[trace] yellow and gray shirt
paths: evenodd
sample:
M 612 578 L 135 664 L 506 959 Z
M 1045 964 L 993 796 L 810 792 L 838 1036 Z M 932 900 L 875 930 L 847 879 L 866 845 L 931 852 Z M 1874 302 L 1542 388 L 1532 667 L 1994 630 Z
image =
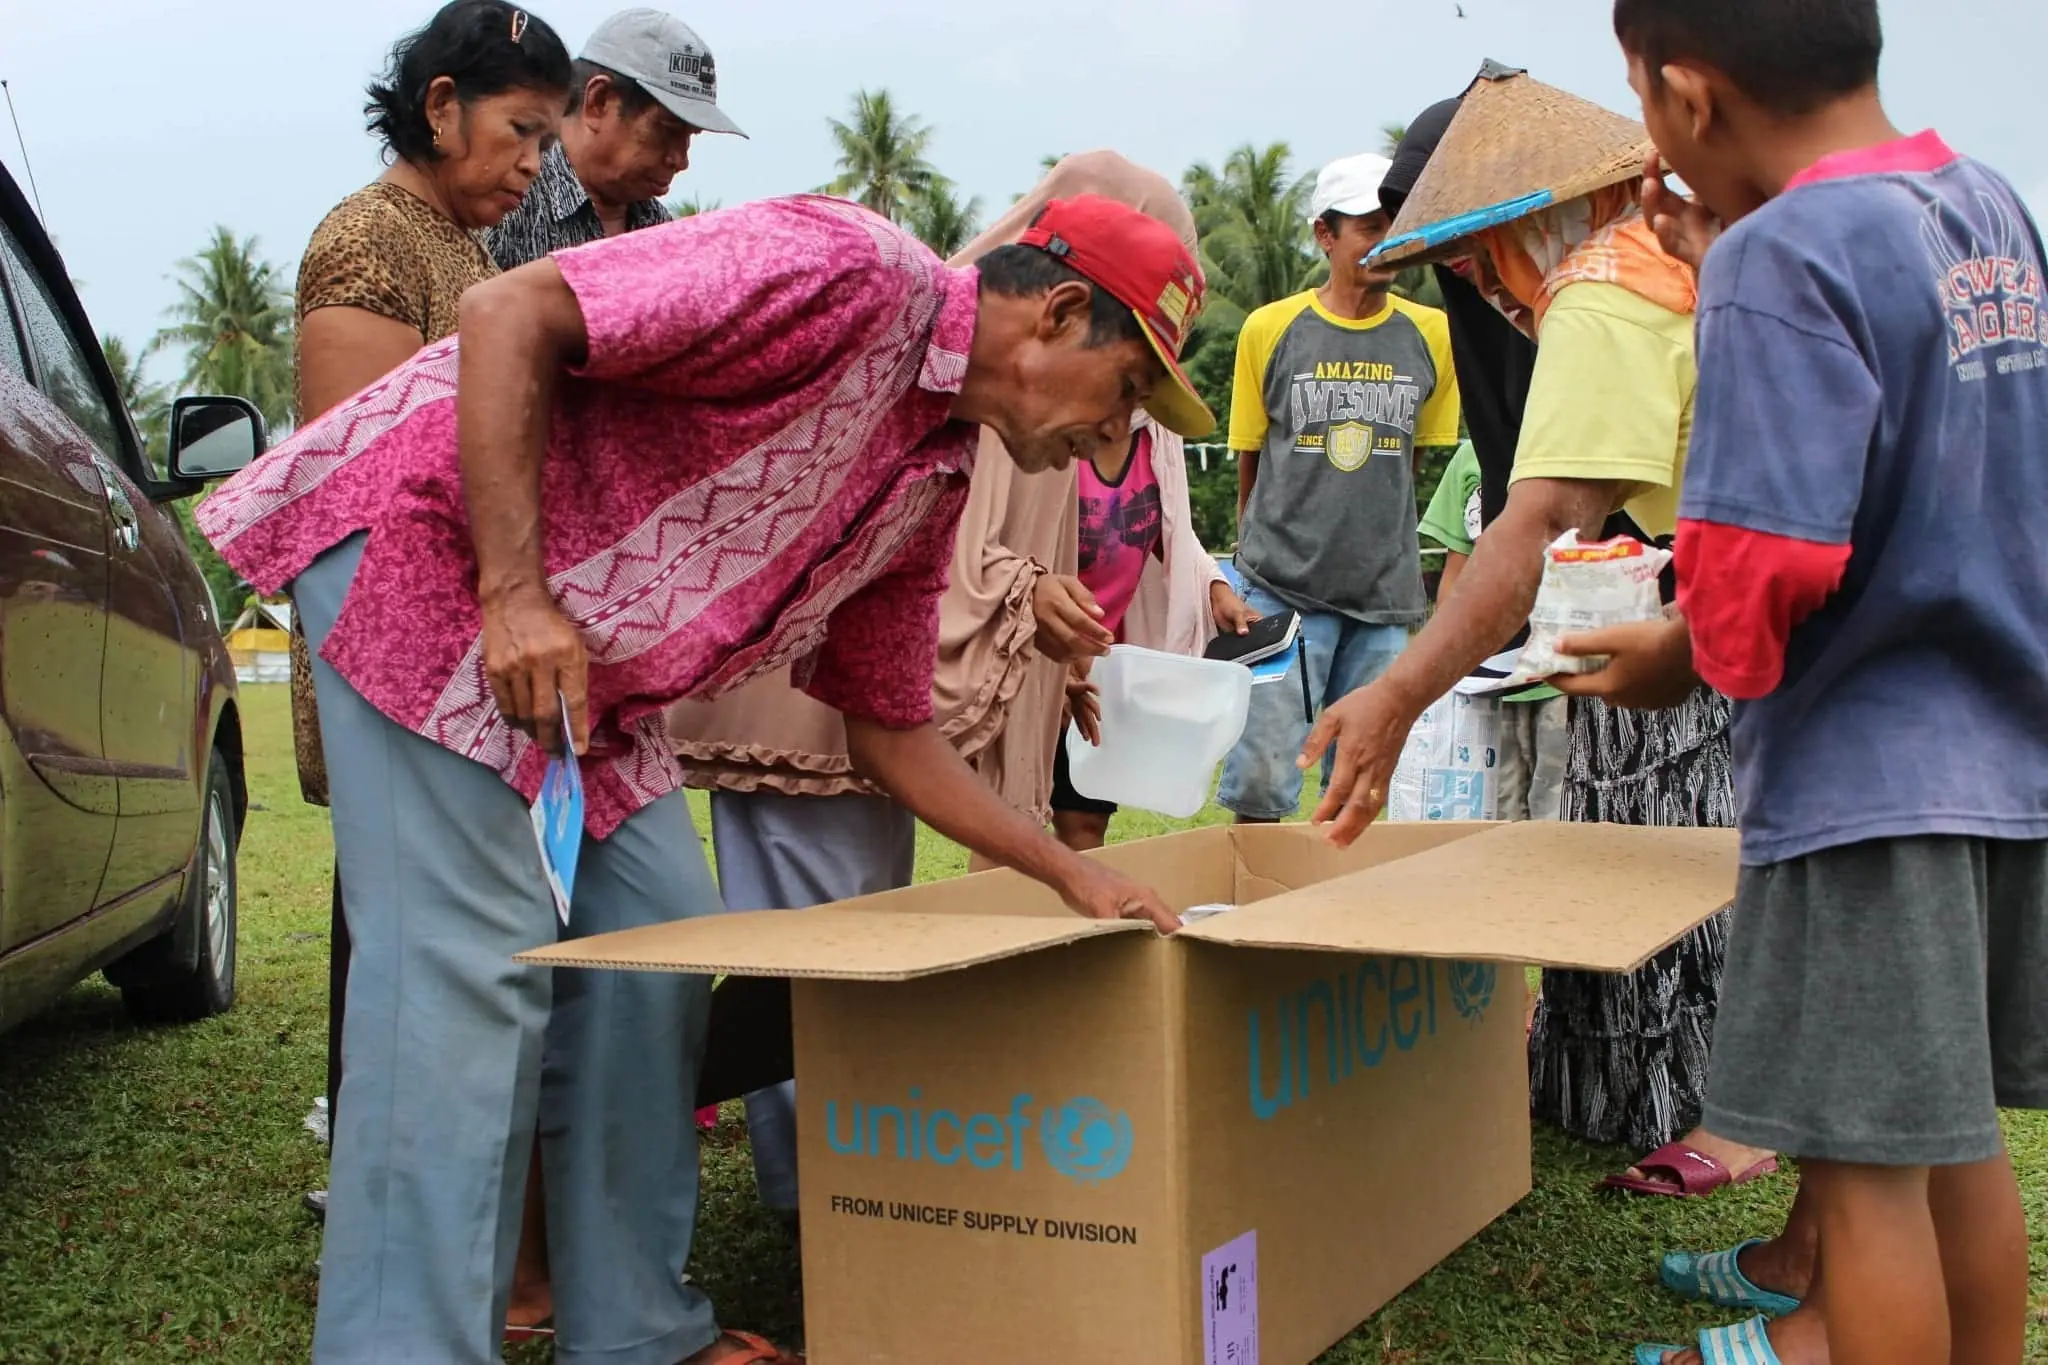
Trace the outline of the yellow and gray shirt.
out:
M 1416 447 L 1457 445 L 1461 409 L 1445 314 L 1394 296 L 1375 317 L 1354 321 L 1329 314 L 1311 290 L 1260 309 L 1249 316 L 1239 338 L 1229 440 L 1234 450 L 1259 454 L 1258 473 L 1239 538 L 1238 567 L 1255 583 L 1301 611 L 1334 611 L 1370 624 L 1417 625 L 1426 611 L 1419 561 L 1413 466 Z

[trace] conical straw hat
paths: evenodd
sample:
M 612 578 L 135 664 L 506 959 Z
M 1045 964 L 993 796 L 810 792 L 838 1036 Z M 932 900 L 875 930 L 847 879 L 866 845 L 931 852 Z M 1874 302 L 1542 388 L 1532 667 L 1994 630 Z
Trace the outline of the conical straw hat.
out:
M 1643 125 L 1508 67 L 1489 61 L 1463 97 L 1459 110 L 1408 197 L 1384 244 L 1369 258 L 1376 267 L 1410 266 L 1458 254 L 1454 249 L 1472 235 L 1640 175 L 1653 146 Z

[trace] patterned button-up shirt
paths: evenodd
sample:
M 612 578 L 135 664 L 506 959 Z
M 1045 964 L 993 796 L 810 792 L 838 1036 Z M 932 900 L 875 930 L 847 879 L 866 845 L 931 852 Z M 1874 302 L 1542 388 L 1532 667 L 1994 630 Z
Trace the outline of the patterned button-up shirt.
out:
M 541 172 L 529 187 L 521 205 L 484 234 L 485 244 L 501 270 L 510 270 L 553 253 L 603 240 L 606 235 L 598 214 L 560 143 L 556 141 L 543 156 Z M 673 217 L 661 201 L 649 199 L 631 203 L 626 210 L 626 231 L 631 232 L 669 222 Z
M 976 273 L 948 268 L 912 236 L 844 201 L 806 196 L 750 205 L 580 247 L 556 258 L 588 324 L 588 361 L 558 382 L 542 484 L 548 586 L 588 647 L 591 750 L 583 763 L 588 831 L 602 838 L 633 812 L 682 785 L 660 710 L 680 697 L 711 697 L 789 661 L 809 695 L 845 712 L 904 729 L 929 720 L 940 597 L 946 586 L 978 429 L 948 416 L 964 378 L 978 307 Z M 496 770 L 530 799 L 537 793 L 546 755 L 499 716 L 484 671 L 476 572 L 455 438 L 459 336 L 437 344 L 291 437 L 200 505 L 197 520 L 226 558 L 265 594 L 277 591 L 326 551 L 364 529 L 369 543 L 322 657 L 387 717 Z

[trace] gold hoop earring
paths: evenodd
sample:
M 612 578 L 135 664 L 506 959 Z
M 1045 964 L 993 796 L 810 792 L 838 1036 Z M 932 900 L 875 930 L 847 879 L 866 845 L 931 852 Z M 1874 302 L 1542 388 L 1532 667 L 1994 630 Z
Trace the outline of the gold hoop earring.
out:
M 433 129 L 433 145 L 439 149 L 442 139 L 442 130 L 437 124 Z

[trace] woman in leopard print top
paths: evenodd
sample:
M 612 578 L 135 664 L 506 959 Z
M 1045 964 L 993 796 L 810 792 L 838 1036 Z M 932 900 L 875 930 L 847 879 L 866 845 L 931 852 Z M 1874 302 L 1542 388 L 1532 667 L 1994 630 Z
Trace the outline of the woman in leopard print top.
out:
M 570 55 L 548 24 L 500 0 L 455 0 L 392 50 L 387 76 L 369 88 L 368 127 L 385 145 L 391 165 L 376 181 L 343 199 L 316 228 L 302 259 L 297 286 L 298 408 L 303 422 L 377 381 L 421 348 L 455 333 L 462 292 L 498 272 L 479 235 L 517 206 L 540 170 L 543 151 L 559 126 L 571 81 Z M 295 613 L 291 644 L 294 739 L 302 793 L 312 805 L 328 805 L 326 772 L 314 700 L 313 663 Z M 336 1132 L 349 942 L 338 869 L 334 879 L 331 936 L 328 1091 L 330 1132 Z M 309 1197 L 324 1211 L 324 1194 Z

